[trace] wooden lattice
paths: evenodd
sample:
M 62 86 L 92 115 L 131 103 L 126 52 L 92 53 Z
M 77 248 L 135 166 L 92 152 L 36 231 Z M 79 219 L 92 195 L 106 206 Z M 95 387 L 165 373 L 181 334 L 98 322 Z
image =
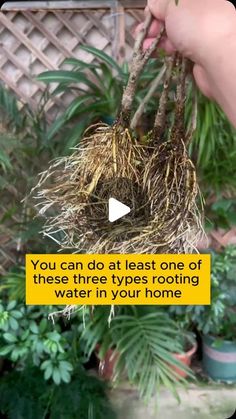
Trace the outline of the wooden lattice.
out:
M 122 5 L 112 9 L 85 10 L 87 9 L 64 11 L 55 10 L 29 11 L 12 11 L 0 13 L 0 80 L 16 93 L 23 103 L 29 103 L 31 107 L 35 109 L 45 90 L 45 85 L 39 82 L 34 78 L 43 71 L 61 68 L 65 57 L 75 57 L 90 62 L 93 57 L 80 49 L 81 44 L 92 45 L 110 54 L 119 61 L 129 59 L 134 41 L 133 36 L 133 30 L 137 23 L 142 21 L 143 9 L 124 9 Z M 68 102 L 71 97 L 60 97 L 48 102 L 48 112 L 53 118 Z

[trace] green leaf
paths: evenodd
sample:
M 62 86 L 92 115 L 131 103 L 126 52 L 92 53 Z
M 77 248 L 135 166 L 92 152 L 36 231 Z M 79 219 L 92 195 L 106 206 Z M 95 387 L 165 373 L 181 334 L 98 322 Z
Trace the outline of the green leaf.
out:
M 23 317 L 22 311 L 21 313 L 19 310 L 12 310 L 11 312 L 11 316 L 15 318 L 15 319 L 19 319 Z
M 47 132 L 47 137 L 48 141 L 52 140 L 52 139 L 55 135 L 59 133 L 60 129 L 64 126 L 66 121 L 65 114 L 63 114 L 54 121 L 50 126 Z
M 29 328 L 32 333 L 37 334 L 39 333 L 39 330 L 37 325 L 35 321 L 31 321 L 29 324 Z
M 64 370 L 71 371 L 73 370 L 73 367 L 71 363 L 67 361 L 60 361 L 59 366 L 60 370 Z
M 18 329 L 18 323 L 15 319 L 15 318 L 11 316 L 10 318 L 9 316 L 9 324 L 11 328 L 11 329 L 16 330 Z
M 52 353 L 56 353 L 57 352 L 59 348 L 58 349 L 58 344 L 55 342 L 51 342 L 51 344 L 50 349 Z
M 10 343 L 18 342 L 17 341 L 17 337 L 13 335 L 10 333 L 4 333 L 3 336 L 6 341 Z
M 11 352 L 14 347 L 13 345 L 7 345 L 9 346 L 4 346 L 4 347 L 0 349 L 0 356 L 4 357 L 5 356 Z
M 10 301 L 7 306 L 6 310 L 9 311 L 15 308 L 16 306 L 16 301 Z
M 5 172 L 8 168 L 10 170 L 12 169 L 12 165 L 9 157 L 3 150 L 0 150 L 0 164 Z
M 66 382 L 64 383 L 69 383 L 71 380 L 71 376 L 67 370 L 61 370 L 61 377 L 62 381 Z
M 81 115 L 89 113 L 93 113 L 95 118 L 97 114 L 100 115 L 100 116 L 109 114 L 109 106 L 110 104 L 108 100 L 104 100 L 104 101 L 99 100 L 95 103 L 92 103 L 92 104 L 85 107 L 81 107 L 74 113 L 73 117 L 77 117 Z
M 50 364 L 51 366 L 52 362 L 50 359 L 48 360 L 43 361 L 40 367 L 42 369 L 46 369 Z
M 116 364 L 115 369 L 117 374 L 121 374 L 125 365 L 129 377 L 137 384 L 143 397 L 148 400 L 154 394 L 155 390 L 161 383 L 167 385 L 173 391 L 177 382 L 185 383 L 185 380 L 180 380 L 174 369 L 169 366 L 174 365 L 185 369 L 180 362 L 172 356 L 173 352 L 181 350 L 177 337 L 178 335 L 178 330 L 175 324 L 163 313 L 157 312 L 135 317 L 128 315 L 116 316 L 111 323 L 111 330 L 113 341 L 116 345 L 119 358 Z
M 84 108 L 85 110 L 84 106 L 88 100 L 91 100 L 92 96 L 93 95 L 89 94 L 81 97 L 78 97 L 74 99 L 65 112 L 65 119 L 68 120 L 77 115 L 85 113 Z
M 50 363 L 47 367 L 44 372 L 44 376 L 45 380 L 47 380 L 52 376 L 53 372 L 53 365 Z
M 68 58 L 64 60 L 63 64 L 70 65 L 74 66 L 75 68 L 82 69 L 86 68 L 90 69 L 94 69 L 95 68 L 99 69 L 99 65 L 95 63 L 88 63 L 84 61 L 80 60 L 76 58 Z
M 119 75 L 123 75 L 123 73 L 122 69 L 113 58 L 101 50 L 94 47 L 88 46 L 84 46 L 84 45 L 80 47 L 85 51 L 90 53 L 100 60 L 104 62 L 109 65 L 109 66 L 115 70 L 116 70 Z
M 57 70 L 55 71 L 49 71 L 42 73 L 38 76 L 37 75 L 37 80 L 42 81 L 47 84 L 54 83 L 62 83 L 66 84 L 75 83 L 83 84 L 89 87 L 94 93 L 95 94 L 99 94 L 99 90 L 97 86 L 92 82 L 91 82 L 85 74 L 81 72 L 77 72 L 64 70 Z
M 30 331 L 31 330 L 28 329 L 24 330 L 24 331 L 21 335 L 21 340 L 27 340 L 28 336 L 29 338 Z
M 39 326 L 39 332 L 42 334 L 46 331 L 48 323 L 48 321 L 44 318 L 40 321 Z
M 52 376 L 53 380 L 55 383 L 55 384 L 59 385 L 61 381 L 61 377 L 59 369 L 56 366 L 53 370 Z
M 88 114 L 85 119 L 83 119 L 75 125 L 72 129 L 68 129 L 66 134 L 65 135 L 65 141 L 66 145 L 65 149 L 65 153 L 69 153 L 71 147 L 78 145 L 81 138 L 85 130 L 89 125 L 89 124 L 94 122 L 94 115 Z

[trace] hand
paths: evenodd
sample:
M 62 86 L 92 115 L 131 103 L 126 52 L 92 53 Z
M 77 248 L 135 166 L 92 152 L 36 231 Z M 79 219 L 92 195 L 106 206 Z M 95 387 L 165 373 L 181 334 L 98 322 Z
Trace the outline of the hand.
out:
M 164 48 L 167 53 L 172 53 L 177 50 L 183 55 L 191 59 L 194 64 L 193 73 L 197 84 L 203 93 L 207 96 L 216 99 L 215 91 L 215 87 L 208 69 L 215 60 L 218 48 L 222 49 L 230 36 L 235 33 L 236 17 L 234 6 L 229 2 L 225 0 L 178 0 L 178 4 L 173 0 L 148 0 L 148 7 L 151 11 L 155 19 L 150 29 L 148 36 L 144 44 L 144 48 L 148 48 L 159 32 L 162 24 L 165 23 L 167 37 L 163 39 L 160 47 Z

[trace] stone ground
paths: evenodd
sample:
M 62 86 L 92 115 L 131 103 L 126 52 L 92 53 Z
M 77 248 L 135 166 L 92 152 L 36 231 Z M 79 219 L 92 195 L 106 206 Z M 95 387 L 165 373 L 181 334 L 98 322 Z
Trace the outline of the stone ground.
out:
M 226 419 L 231 418 L 236 409 L 236 386 L 232 387 L 221 385 L 191 385 L 188 390 L 181 389 L 179 392 L 181 400 L 180 405 L 170 393 L 163 389 L 160 396 L 159 403 L 159 407 L 155 409 L 155 399 L 146 405 L 140 400 L 136 391 L 131 389 L 128 385 L 122 385 L 111 392 L 111 397 L 114 407 L 118 414 L 118 419 L 212 419 Z M 236 419 L 236 414 L 234 417 Z

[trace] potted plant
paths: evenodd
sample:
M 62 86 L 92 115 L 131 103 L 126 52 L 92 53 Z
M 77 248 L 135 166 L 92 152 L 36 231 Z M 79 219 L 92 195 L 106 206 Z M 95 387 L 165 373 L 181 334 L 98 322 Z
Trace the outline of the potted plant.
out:
M 229 246 L 221 253 L 217 254 L 213 254 L 212 267 L 212 306 L 206 307 L 201 317 L 203 319 L 198 324 L 199 329 L 203 334 L 203 368 L 212 379 L 217 380 L 236 382 L 236 310 L 235 306 L 236 300 L 236 284 L 235 280 L 236 258 L 236 246 Z
M 178 376 L 185 378 L 190 375 L 190 370 L 187 368 L 191 366 L 192 359 L 197 350 L 197 343 L 194 335 L 181 330 L 177 338 L 178 344 L 176 347 L 181 348 L 179 352 L 175 352 L 171 353 L 171 356 L 182 364 L 183 366 L 171 364 L 171 368 L 176 372 Z M 119 354 L 115 346 L 107 348 L 104 352 L 104 346 L 97 344 L 96 349 L 96 354 L 99 360 L 99 375 L 105 379 L 112 380 L 115 374 L 116 364 L 119 358 Z M 178 328 L 176 324 L 176 331 Z
M 125 373 L 131 383 L 136 384 L 142 397 L 147 398 L 151 397 L 158 388 L 162 384 L 172 390 L 175 395 L 177 395 L 176 389 L 177 385 L 186 383 L 184 376 L 189 375 L 193 376 L 189 368 L 178 359 L 178 355 L 183 353 L 184 349 L 179 338 L 179 330 L 176 324 L 170 317 L 166 311 L 154 306 L 129 306 L 117 307 L 115 313 L 110 322 L 108 322 L 110 307 L 95 307 L 92 319 L 87 319 L 82 337 L 85 349 L 89 356 L 95 348 L 100 361 L 100 365 L 106 378 L 115 378 L 120 377 Z
M 180 343 L 183 349 L 181 353 L 175 353 L 173 354 L 174 358 L 178 360 L 186 367 L 190 367 L 191 365 L 192 359 L 195 354 L 197 350 L 197 342 L 193 333 L 187 333 L 186 330 L 180 330 L 179 339 L 180 339 Z M 173 368 L 177 373 L 179 376 L 184 377 L 188 377 L 189 373 L 187 369 L 174 366 L 173 367 Z
M 101 121 L 109 125 L 112 125 L 118 113 L 124 88 L 127 83 L 129 75 L 129 67 L 127 63 L 120 65 L 110 56 L 104 52 L 94 47 L 88 46 L 81 46 L 81 49 L 93 56 L 93 61 L 90 63 L 74 58 L 69 58 L 64 61 L 63 65 L 72 67 L 69 69 L 62 69 L 51 71 L 47 71 L 40 74 L 37 79 L 48 85 L 57 83 L 58 85 L 52 93 L 52 96 L 70 93 L 74 98 L 67 108 L 51 125 L 47 133 L 47 139 L 52 140 L 59 130 L 65 131 L 68 148 L 73 146 L 78 143 L 85 129 L 91 125 Z M 135 101 L 134 110 L 142 102 L 149 88 L 150 83 L 159 72 L 162 64 L 162 60 L 151 59 L 146 66 L 144 71 L 139 80 Z M 145 115 L 154 119 L 154 113 L 153 111 L 156 107 L 157 96 L 155 94 L 150 99 L 145 108 Z
M 236 309 L 235 305 L 236 301 L 236 283 L 235 279 L 236 259 L 236 246 L 229 246 L 220 254 L 213 255 L 212 278 L 212 306 L 206 309 L 202 318 L 205 324 L 201 322 L 199 326 L 203 333 L 203 365 L 206 372 L 212 379 L 232 382 L 236 382 Z
M 179 315 L 181 320 L 190 327 L 190 325 L 195 326 L 201 334 L 202 337 L 203 367 L 208 376 L 214 380 L 220 380 L 228 382 L 236 382 L 236 283 L 235 279 L 236 259 L 236 246 L 227 246 L 222 253 L 212 253 L 212 288 L 211 292 L 212 296 L 211 306 L 192 306 L 172 308 L 177 316 Z
M 224 317 L 220 315 L 212 328 L 210 328 L 208 333 L 203 336 L 203 368 L 212 380 L 219 380 L 229 382 L 236 382 L 236 310 L 228 307 L 227 303 L 222 306 L 222 312 L 225 312 Z M 216 326 L 219 319 L 218 327 Z

